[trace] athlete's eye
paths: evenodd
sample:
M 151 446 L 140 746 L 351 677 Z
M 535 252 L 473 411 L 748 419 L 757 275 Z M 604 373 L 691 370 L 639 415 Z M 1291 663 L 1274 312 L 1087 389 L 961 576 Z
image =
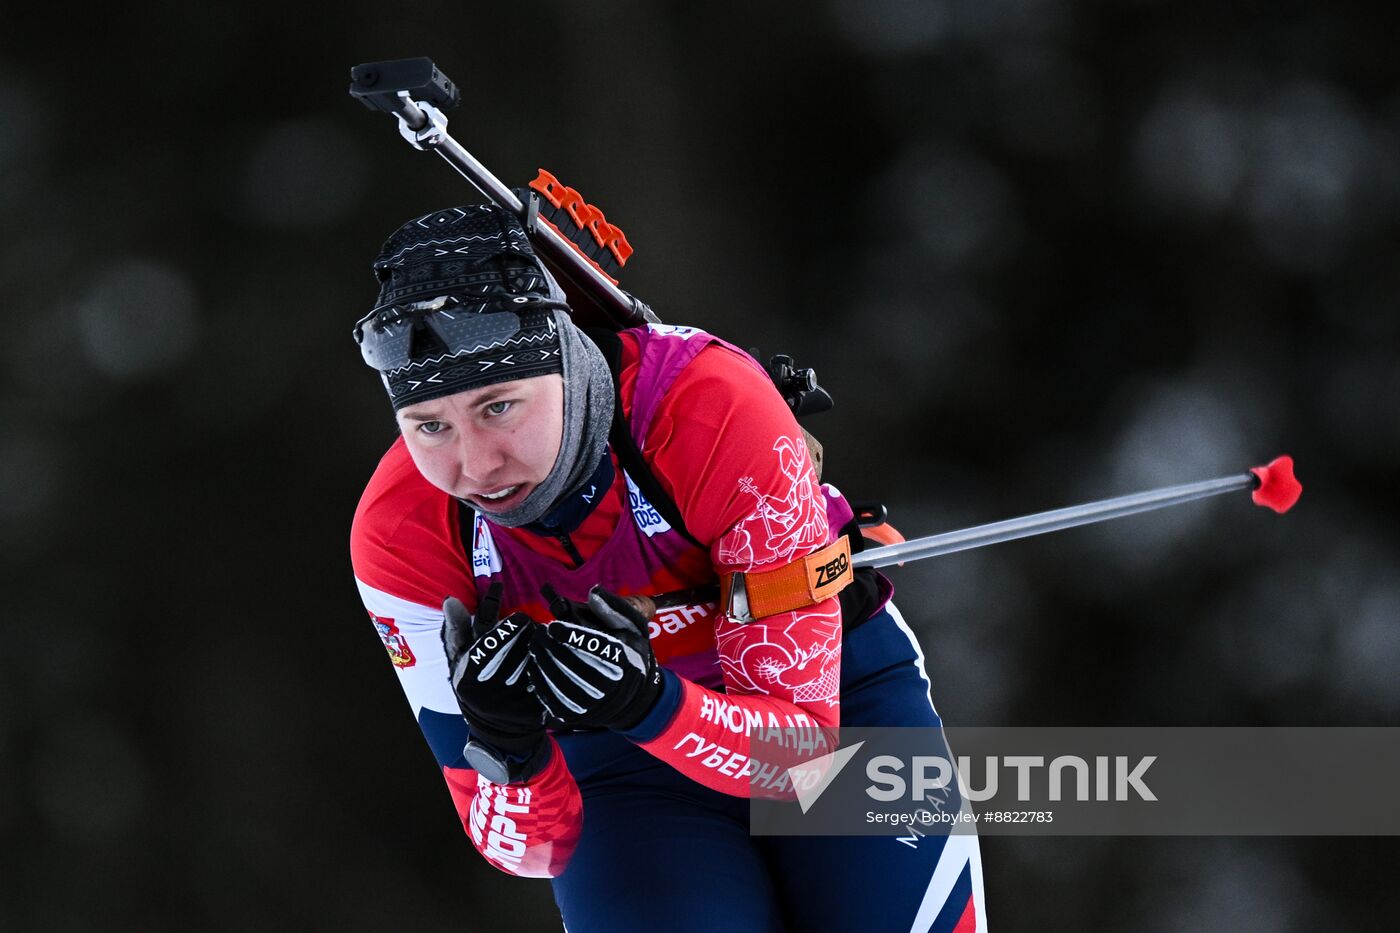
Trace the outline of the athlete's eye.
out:
M 497 417 L 504 414 L 515 404 L 511 401 L 503 401 L 496 401 L 485 406 L 485 410 L 488 416 Z
M 425 421 L 419 425 L 418 430 L 422 433 L 428 435 L 435 435 L 440 433 L 445 429 L 445 425 L 439 421 Z

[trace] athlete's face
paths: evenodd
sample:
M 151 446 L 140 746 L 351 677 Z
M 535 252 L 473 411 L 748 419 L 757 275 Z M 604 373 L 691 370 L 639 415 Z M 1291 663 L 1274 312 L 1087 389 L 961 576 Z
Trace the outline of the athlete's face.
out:
M 560 450 L 563 426 L 563 379 L 558 373 L 492 385 L 406 406 L 397 412 L 397 419 L 414 464 L 432 485 L 488 513 L 502 513 L 519 504 L 550 473 Z

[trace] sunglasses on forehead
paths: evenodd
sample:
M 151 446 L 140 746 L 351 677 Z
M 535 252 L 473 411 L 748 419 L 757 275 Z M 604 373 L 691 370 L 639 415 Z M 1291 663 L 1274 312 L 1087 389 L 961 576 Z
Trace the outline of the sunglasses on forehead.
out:
M 382 373 L 394 372 L 429 355 L 453 356 L 507 346 L 513 342 L 523 345 L 552 343 L 558 340 L 553 310 L 569 310 L 564 302 L 536 295 L 501 295 L 482 300 L 443 296 L 446 300 L 406 307 L 396 306 L 373 311 L 356 323 L 352 333 L 366 363 Z

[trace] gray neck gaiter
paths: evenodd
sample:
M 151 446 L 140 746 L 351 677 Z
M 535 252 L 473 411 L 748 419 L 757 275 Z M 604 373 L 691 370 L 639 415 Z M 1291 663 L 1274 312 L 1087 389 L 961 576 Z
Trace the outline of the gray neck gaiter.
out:
M 573 323 L 567 311 L 554 310 L 560 340 L 564 389 L 563 434 L 559 453 L 549 475 L 519 505 L 504 513 L 489 512 L 476 507 L 489 522 L 506 527 L 518 527 L 539 520 L 559 502 L 579 489 L 592 474 L 604 452 L 613 418 L 614 402 L 613 379 L 603 354 Z

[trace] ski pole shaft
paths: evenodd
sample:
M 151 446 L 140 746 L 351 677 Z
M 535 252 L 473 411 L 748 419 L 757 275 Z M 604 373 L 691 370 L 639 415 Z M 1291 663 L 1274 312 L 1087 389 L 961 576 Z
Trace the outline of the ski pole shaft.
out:
M 1265 466 L 1255 467 L 1247 473 L 1142 492 L 915 539 L 867 550 L 852 556 L 852 566 L 876 568 L 943 555 L 1159 509 L 1230 492 L 1252 488 L 1254 503 L 1283 514 L 1297 501 L 1302 488 L 1294 476 L 1292 457 L 1280 456 Z M 718 599 L 718 586 L 636 598 L 647 600 L 654 612 Z M 633 603 L 644 610 L 647 604 Z
M 1294 477 L 1292 457 L 1281 456 L 1264 466 L 1256 467 L 1243 474 L 1143 492 L 916 539 L 865 551 L 852 557 L 853 565 L 877 568 L 912 560 L 922 559 L 1169 507 L 1204 498 L 1245 489 L 1254 490 L 1254 503 L 1281 513 L 1291 508 L 1301 493 L 1301 486 Z
M 1030 515 L 906 541 L 869 550 L 853 556 L 853 566 L 878 568 L 908 561 L 929 558 L 1083 525 L 1102 522 L 1130 515 L 1169 507 L 1198 499 L 1249 488 L 1257 481 L 1251 473 L 1133 494 Z

